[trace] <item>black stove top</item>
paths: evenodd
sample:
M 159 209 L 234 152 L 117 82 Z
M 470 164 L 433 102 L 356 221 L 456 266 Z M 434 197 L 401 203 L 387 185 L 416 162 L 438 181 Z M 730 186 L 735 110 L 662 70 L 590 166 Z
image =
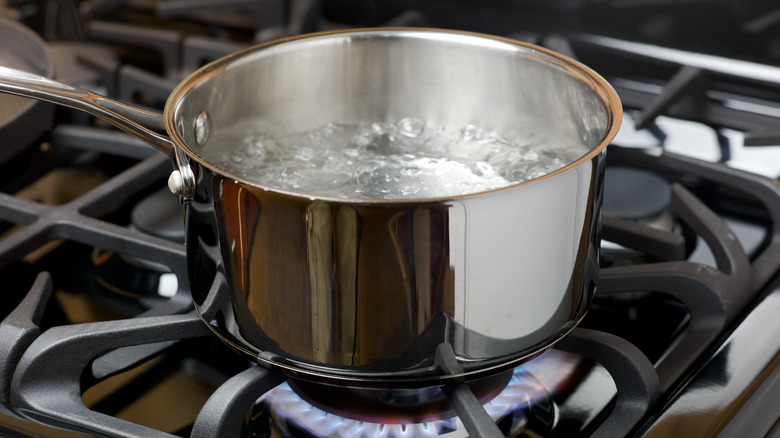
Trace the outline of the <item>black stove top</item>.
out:
M 599 291 L 584 322 L 551 350 L 481 389 L 464 385 L 355 394 L 344 388 L 314 388 L 248 362 L 220 343 L 194 313 L 188 291 L 180 206 L 165 188 L 171 162 L 147 145 L 88 116 L 62 108 L 37 108 L 36 122 L 0 122 L 0 143 L 14 147 L 0 156 L 0 273 L 4 283 L 0 320 L 0 436 L 223 436 L 454 437 L 477 436 L 773 436 L 778 433 L 780 334 L 780 234 L 780 148 L 780 75 L 776 10 L 772 2 L 562 1 L 419 2 L 413 1 L 92 1 L 6 1 L 0 13 L 33 31 L 61 80 L 158 110 L 178 81 L 204 63 L 252 44 L 293 34 L 358 26 L 433 26 L 500 34 L 543 45 L 580 60 L 604 76 L 619 92 L 626 115 L 621 131 L 608 150 Z

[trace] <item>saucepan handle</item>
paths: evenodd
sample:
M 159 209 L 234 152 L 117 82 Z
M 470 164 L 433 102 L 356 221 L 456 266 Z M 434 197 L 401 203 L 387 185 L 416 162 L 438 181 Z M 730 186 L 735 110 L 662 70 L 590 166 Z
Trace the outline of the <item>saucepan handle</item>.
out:
M 70 107 L 88 112 L 139 138 L 172 158 L 174 162 L 175 169 L 169 180 L 169 188 L 178 195 L 181 203 L 189 203 L 194 193 L 194 179 L 187 156 L 174 145 L 167 135 L 161 133 L 166 132 L 162 115 L 158 113 L 128 105 L 94 93 L 87 90 L 57 81 L 35 74 L 11 68 L 0 66 L 0 92 L 38 99 Z

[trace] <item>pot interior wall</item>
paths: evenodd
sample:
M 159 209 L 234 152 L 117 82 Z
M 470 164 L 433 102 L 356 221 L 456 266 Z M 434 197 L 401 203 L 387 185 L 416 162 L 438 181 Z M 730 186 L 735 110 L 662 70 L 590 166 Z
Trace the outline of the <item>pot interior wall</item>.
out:
M 185 83 L 171 115 L 179 134 L 194 154 L 202 156 L 207 148 L 238 148 L 242 137 L 260 132 L 279 135 L 311 129 L 333 122 L 353 123 L 382 121 L 393 122 L 406 117 L 415 117 L 435 126 L 460 127 L 471 124 L 483 129 L 492 130 L 521 143 L 545 143 L 574 161 L 599 144 L 609 123 L 609 115 L 599 85 L 574 68 L 565 66 L 559 59 L 536 50 L 504 40 L 489 39 L 467 34 L 405 31 L 390 33 L 339 33 L 313 38 L 305 38 L 244 53 L 221 62 Z M 207 111 L 211 124 L 210 136 L 199 144 L 195 141 L 196 119 L 202 111 Z

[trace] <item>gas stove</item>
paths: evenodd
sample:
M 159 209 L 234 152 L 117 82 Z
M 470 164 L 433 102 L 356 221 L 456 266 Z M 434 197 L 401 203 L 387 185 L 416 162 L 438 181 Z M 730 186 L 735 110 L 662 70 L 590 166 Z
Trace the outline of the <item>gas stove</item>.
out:
M 0 4 L 0 39 L 0 64 L 25 68 L 157 111 L 180 79 L 205 63 L 256 43 L 296 34 L 362 26 L 428 26 L 494 33 L 542 45 L 577 59 L 603 75 L 619 93 L 626 113 L 621 131 L 608 149 L 598 292 L 583 323 L 550 350 L 515 369 L 480 381 L 427 388 L 359 389 L 303 382 L 246 361 L 216 339 L 194 312 L 188 290 L 181 205 L 165 186 L 172 163 L 155 149 L 84 114 L 0 95 L 0 275 L 5 285 L 0 304 L 0 436 L 213 437 L 369 437 L 776 436 L 780 435 L 780 319 L 780 183 L 780 75 L 776 13 L 771 2 L 703 2 L 489 1 L 477 6 L 467 2 L 265 0 L 261 1 L 8 1 Z

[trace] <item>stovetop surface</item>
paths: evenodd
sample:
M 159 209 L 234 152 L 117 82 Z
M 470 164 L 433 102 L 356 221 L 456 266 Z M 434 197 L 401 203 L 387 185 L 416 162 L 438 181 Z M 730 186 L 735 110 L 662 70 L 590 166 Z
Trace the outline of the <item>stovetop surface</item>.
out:
M 621 131 L 609 149 L 603 237 L 602 286 L 583 325 L 543 357 L 515 373 L 520 399 L 541 390 L 540 403 L 497 413 L 502 433 L 518 436 L 760 436 L 776 432 L 779 352 L 778 291 L 780 198 L 777 123 L 780 112 L 776 14 L 772 2 L 485 2 L 479 8 L 468 2 L 356 2 L 346 1 L 246 2 L 214 11 L 205 1 L 69 2 L 6 1 L 0 12 L 34 29 L 51 46 L 61 79 L 158 110 L 180 78 L 207 61 L 257 42 L 295 33 L 359 26 L 400 25 L 456 28 L 505 35 L 553 48 L 590 65 L 614 85 L 624 102 L 626 115 Z M 180 217 L 181 209 L 164 189 L 171 163 L 144 144 L 74 111 L 59 109 L 30 146 L 3 162 L 0 177 L 0 274 L 6 283 L 1 314 L 0 349 L 8 354 L 0 366 L 0 431 L 7 436 L 211 436 L 237 426 L 243 436 L 309 436 L 308 423 L 300 425 L 265 401 L 280 396 L 286 409 L 319 412 L 286 399 L 290 392 L 257 398 L 285 378 L 252 366 L 215 339 L 191 312 L 183 244 L 169 216 Z M 470 414 L 442 425 L 414 429 L 397 425 L 370 432 L 373 436 L 467 436 Z M 167 216 L 146 218 L 134 206 L 148 204 L 153 211 L 170 210 Z M 327 425 L 326 434 L 346 436 L 356 427 Z M 657 191 L 634 196 L 642 201 L 631 206 L 631 193 L 652 186 Z M 67 18 L 88 18 L 83 29 Z M 609 193 L 625 185 L 629 193 Z

